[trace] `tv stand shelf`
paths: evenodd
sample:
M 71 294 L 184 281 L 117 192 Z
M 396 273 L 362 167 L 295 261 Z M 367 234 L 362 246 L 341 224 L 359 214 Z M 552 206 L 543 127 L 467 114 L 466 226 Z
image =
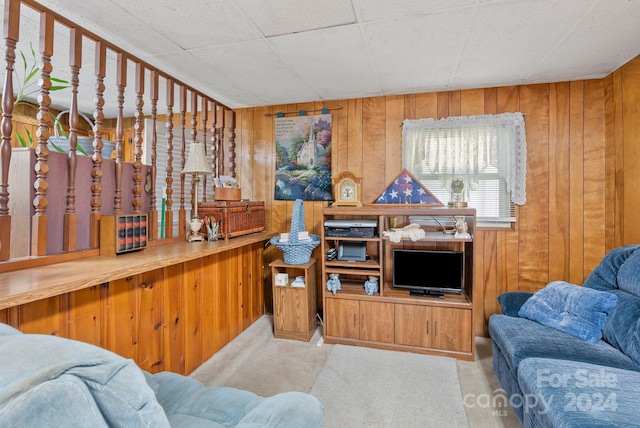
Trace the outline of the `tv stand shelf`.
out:
M 474 237 L 476 221 L 475 209 L 466 208 L 426 207 L 416 205 L 402 206 L 328 207 L 323 210 L 324 220 L 376 220 L 378 224 L 377 233 L 373 238 L 361 238 L 326 236 L 322 230 L 321 249 L 324 256 L 330 248 L 338 248 L 340 241 L 363 241 L 366 246 L 367 260 L 354 262 L 322 259 L 322 266 L 324 321 L 324 340 L 328 343 L 337 343 L 440 355 L 473 361 L 475 354 L 473 312 L 473 281 Z M 446 294 L 442 297 L 432 296 L 411 296 L 409 290 L 393 288 L 393 262 L 392 255 L 394 249 L 408 249 L 463 252 L 463 292 L 458 294 Z M 468 226 L 469 238 L 459 238 L 451 233 L 445 233 L 438 221 L 419 223 L 425 231 L 424 238 L 414 241 L 405 237 L 399 242 L 393 242 L 383 234 L 385 230 L 391 230 L 391 223 L 397 229 L 412 223 L 413 218 L 455 218 L 463 218 Z M 342 288 L 334 294 L 325 286 L 330 274 L 338 274 Z M 371 295 L 365 293 L 364 282 L 372 276 L 378 278 L 379 290 Z M 429 267 L 417 265 L 416 269 L 424 269 L 427 276 Z

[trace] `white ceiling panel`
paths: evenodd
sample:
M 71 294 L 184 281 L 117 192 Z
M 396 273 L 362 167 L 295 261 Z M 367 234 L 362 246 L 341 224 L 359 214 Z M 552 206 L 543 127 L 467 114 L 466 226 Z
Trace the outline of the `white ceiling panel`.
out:
M 148 3 L 128 0 L 112 0 L 135 16 L 145 16 L 145 24 L 148 28 L 161 29 L 162 34 L 181 48 L 185 50 L 207 46 L 228 44 L 248 40 L 253 40 L 261 37 L 260 33 L 256 30 L 233 2 L 228 0 L 189 0 L 189 7 L 184 8 L 184 2 L 172 0 L 156 0 L 151 7 Z
M 451 76 L 459 61 L 459 53 L 464 45 L 467 28 L 472 22 L 471 17 L 458 10 L 447 14 L 405 18 L 378 22 L 363 25 L 368 47 L 373 59 L 374 68 L 380 79 L 382 93 L 403 93 L 408 88 L 415 89 L 427 87 L 432 88 L 447 88 Z
M 297 33 L 355 23 L 356 20 L 351 0 L 283 0 L 275 1 L 253 0 L 237 0 L 238 4 L 256 25 L 265 37 L 269 37 L 286 34 Z
M 640 54 L 640 0 L 283 0 L 275 1 L 253 0 L 39 0 L 43 5 L 231 108 L 396 94 L 586 79 L 603 77 Z M 24 20 L 19 49 L 28 48 L 30 39 L 37 45 L 37 16 L 31 11 L 31 22 Z M 95 84 L 87 52 L 84 59 L 79 92 L 87 90 L 92 100 Z M 64 48 L 57 43 L 69 43 L 58 37 L 54 59 L 55 69 L 64 74 Z M 108 88 L 113 85 L 114 67 L 110 67 L 106 80 Z M 128 86 L 126 108 L 133 104 Z
M 308 32 L 301 34 L 281 36 L 269 39 L 275 50 L 292 69 L 297 76 L 303 76 L 311 88 L 323 99 L 336 99 L 342 97 L 353 97 L 365 94 L 373 95 L 380 94 L 380 88 L 375 74 L 359 27 L 355 25 L 344 26 Z M 358 80 L 345 79 L 344 76 L 359 76 Z

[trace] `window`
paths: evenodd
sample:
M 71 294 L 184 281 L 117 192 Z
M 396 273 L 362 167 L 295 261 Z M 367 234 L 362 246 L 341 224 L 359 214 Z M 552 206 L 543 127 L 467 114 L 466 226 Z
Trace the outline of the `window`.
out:
M 442 202 L 446 204 L 460 198 L 477 210 L 478 226 L 509 227 L 515 220 L 515 204 L 522 205 L 526 200 L 526 143 L 523 114 L 519 113 L 504 113 L 506 114 L 447 118 L 438 120 L 432 119 L 404 120 L 403 125 L 403 167 L 410 171 Z M 462 191 L 456 194 L 452 189 L 453 182 L 462 183 Z

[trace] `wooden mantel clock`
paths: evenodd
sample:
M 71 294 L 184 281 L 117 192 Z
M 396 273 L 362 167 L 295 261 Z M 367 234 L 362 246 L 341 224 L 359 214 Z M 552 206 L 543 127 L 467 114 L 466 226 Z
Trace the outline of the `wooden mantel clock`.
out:
M 349 171 L 344 171 L 331 178 L 334 188 L 334 197 L 335 201 L 331 206 L 343 206 L 360 207 L 362 206 L 361 197 L 361 177 L 357 176 Z

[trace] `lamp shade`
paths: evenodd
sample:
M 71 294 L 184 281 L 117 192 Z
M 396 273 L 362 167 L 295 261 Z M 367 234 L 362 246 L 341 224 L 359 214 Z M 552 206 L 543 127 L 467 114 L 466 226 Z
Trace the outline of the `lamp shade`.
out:
M 213 173 L 206 159 L 205 150 L 204 144 L 195 141 L 190 143 L 189 154 L 184 168 L 182 172 L 185 173 Z

